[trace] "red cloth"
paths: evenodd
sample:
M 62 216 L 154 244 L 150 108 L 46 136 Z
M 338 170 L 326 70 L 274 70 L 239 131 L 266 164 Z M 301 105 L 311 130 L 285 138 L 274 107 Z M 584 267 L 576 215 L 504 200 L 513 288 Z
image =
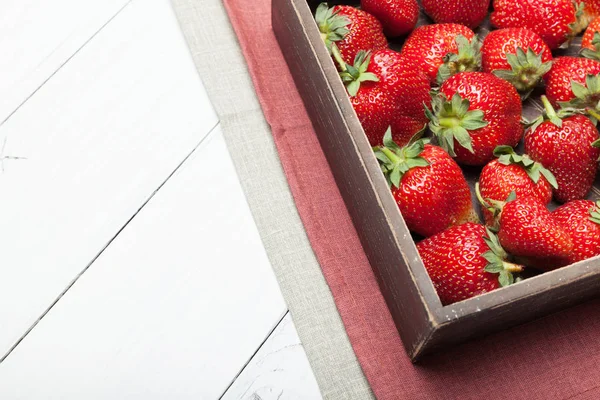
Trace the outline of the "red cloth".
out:
M 546 318 L 463 345 L 427 358 L 423 363 L 415 366 L 408 359 L 351 221 L 271 28 L 270 0 L 254 0 L 251 4 L 243 0 L 223 0 L 237 35 L 266 118 L 272 129 L 274 139 L 300 215 L 334 297 L 356 355 L 378 399 L 521 399 L 525 400 L 574 399 L 600 399 L 600 301 L 593 301 Z

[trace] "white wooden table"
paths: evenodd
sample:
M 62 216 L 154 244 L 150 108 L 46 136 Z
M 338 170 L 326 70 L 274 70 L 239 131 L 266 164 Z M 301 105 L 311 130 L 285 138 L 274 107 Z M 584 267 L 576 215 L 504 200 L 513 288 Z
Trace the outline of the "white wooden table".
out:
M 0 137 L 0 399 L 319 399 L 319 392 L 268 261 L 225 146 L 219 123 L 196 71 L 168 0 L 4 0 L 0 1 Z

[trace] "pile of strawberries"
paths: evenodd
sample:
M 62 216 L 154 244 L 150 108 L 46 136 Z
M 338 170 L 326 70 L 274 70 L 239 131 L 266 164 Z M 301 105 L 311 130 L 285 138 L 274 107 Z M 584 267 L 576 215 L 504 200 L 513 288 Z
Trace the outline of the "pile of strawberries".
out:
M 600 255 L 600 204 L 587 199 L 594 183 L 600 155 L 600 135 L 596 125 L 600 117 L 600 17 L 600 0 L 495 0 L 421 0 L 422 10 L 434 23 L 416 27 L 420 11 L 417 0 L 362 0 L 360 7 L 319 5 L 315 16 L 321 35 L 337 66 L 351 102 L 377 157 L 407 226 L 418 240 L 417 248 L 443 304 L 449 304 L 497 289 L 533 275 L 531 271 L 545 272 Z M 466 170 L 480 174 L 475 189 L 483 221 L 473 206 L 471 191 L 464 174 Z M 584 32 L 579 57 L 559 55 L 579 33 Z M 539 117 L 529 122 L 523 118 L 523 100 L 538 101 Z M 399 52 L 389 49 L 388 38 L 407 36 Z M 478 28 L 487 18 L 491 5 L 492 32 Z M 551 212 L 548 207 L 552 200 L 563 204 Z

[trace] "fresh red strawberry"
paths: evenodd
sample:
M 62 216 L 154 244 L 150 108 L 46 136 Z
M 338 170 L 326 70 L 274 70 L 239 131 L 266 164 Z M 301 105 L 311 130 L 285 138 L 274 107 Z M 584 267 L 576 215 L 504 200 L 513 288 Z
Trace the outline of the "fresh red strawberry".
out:
M 555 220 L 545 204 L 536 197 L 530 196 L 523 196 L 513 200 L 509 198 L 505 204 L 490 201 L 495 207 L 500 209 L 498 216 L 498 238 L 504 249 L 526 265 L 538 268 L 547 271 L 569 264 L 570 253 L 573 249 L 573 242 L 568 232 Z
M 401 148 L 392 140 L 389 130 L 384 138 L 384 146 L 375 148 L 375 154 L 378 159 L 392 189 L 392 193 L 404 218 L 409 230 L 426 237 L 440 232 L 449 227 L 469 221 L 479 221 L 472 204 L 470 190 L 461 169 L 456 163 L 443 149 L 429 144 L 427 139 L 414 140 L 406 146 Z
M 596 146 L 600 135 L 594 124 L 585 116 L 578 114 L 560 119 L 546 97 L 542 95 L 542 100 L 546 109 L 546 115 L 549 120 L 542 122 L 538 121 L 525 133 L 525 151 L 532 159 L 541 163 L 554 174 L 558 183 L 558 189 L 553 190 L 554 198 L 561 203 L 584 198 L 590 190 L 595 179 L 600 151 Z
M 583 24 L 586 25 L 590 23 L 595 19 L 600 16 L 600 0 L 580 0 L 576 3 L 583 3 L 582 15 L 581 19 Z
M 513 191 L 518 197 L 527 196 L 534 196 L 547 206 L 552 199 L 552 188 L 558 188 L 556 180 L 552 173 L 538 162 L 533 161 L 528 155 L 517 155 L 510 146 L 498 146 L 493 153 L 500 158 L 490 162 L 482 169 L 479 180 L 478 187 L 480 198 L 504 202 Z M 483 210 L 486 224 L 493 227 L 493 215 L 485 206 Z
M 566 229 L 571 236 L 574 246 L 569 258 L 570 263 L 581 261 L 592 257 L 600 255 L 600 202 L 595 203 L 588 200 L 576 200 L 563 205 L 552 212 L 553 218 Z
M 327 47 L 331 50 L 331 44 L 335 43 L 343 59 L 347 62 L 351 62 L 355 59 L 358 52 L 363 51 L 386 49 L 388 46 L 381 24 L 374 16 L 366 12 L 350 6 L 339 5 L 331 8 L 328 7 L 327 3 L 321 3 L 318 7 L 315 14 L 315 18 L 323 39 Z
M 516 146 L 523 134 L 521 119 L 522 107 L 520 98 L 515 88 L 509 83 L 489 73 L 477 72 L 464 72 L 452 76 L 440 87 L 440 93 L 432 98 L 432 112 L 425 110 L 430 121 L 429 127 L 437 138 L 440 145 L 461 163 L 468 165 L 484 165 L 494 158 L 493 150 L 500 145 Z
M 392 37 L 402 36 L 413 30 L 417 23 L 419 12 L 419 7 L 416 0 L 361 0 L 360 4 L 362 9 L 370 13 L 380 20 L 383 25 L 386 35 Z
M 583 57 L 595 60 L 600 62 L 600 18 L 596 18 L 590 23 L 583 36 L 581 45 L 582 49 L 581 54 Z
M 512 83 L 519 92 L 530 92 L 551 68 L 552 53 L 539 35 L 530 30 L 522 28 L 507 28 L 490 32 L 485 38 L 481 49 L 482 57 L 482 68 L 484 72 L 494 73 L 495 75 Z
M 600 18 L 595 18 L 588 26 L 582 38 L 581 47 L 590 49 L 594 50 L 595 46 L 592 43 L 596 32 L 600 32 Z
M 455 24 L 434 24 L 420 26 L 407 38 L 402 49 L 402 54 L 408 58 L 415 61 L 427 74 L 432 84 L 440 83 L 456 72 L 479 70 L 481 64 L 480 43 L 472 30 L 463 25 Z
M 380 50 L 375 52 L 370 56 L 362 51 L 358 53 L 354 66 L 343 63 L 333 45 L 334 57 L 338 58 L 339 64 L 343 71 L 340 75 L 346 86 L 353 106 L 368 138 L 373 147 L 381 144 L 385 132 L 391 125 L 393 138 L 402 145 L 406 144 L 416 133 L 425 127 L 427 119 L 423 111 L 423 102 L 428 103 L 430 99 L 430 87 L 427 77 L 416 65 L 392 50 Z
M 417 250 L 431 279 L 443 305 L 447 305 L 460 301 L 512 284 L 515 280 L 513 274 L 522 271 L 523 267 L 506 261 L 508 256 L 499 243 L 497 237 L 483 226 L 475 223 L 466 223 L 448 229 L 417 243 Z
M 554 59 L 551 70 L 546 74 L 544 78 L 546 85 L 546 95 L 553 106 L 562 105 L 560 106 L 582 109 L 589 107 L 596 108 L 600 99 L 600 62 L 590 59 L 575 57 L 558 57 Z
M 421 0 L 422 6 L 426 14 L 430 16 L 436 23 L 455 23 L 464 25 L 472 29 L 474 29 L 480 25 L 487 15 L 490 3 L 490 0 Z
M 571 0 L 494 0 L 493 4 L 494 10 L 491 15 L 491 23 L 498 28 L 527 28 L 538 34 L 551 49 L 556 49 L 568 41 L 581 31 L 582 27 L 578 24 L 576 7 Z

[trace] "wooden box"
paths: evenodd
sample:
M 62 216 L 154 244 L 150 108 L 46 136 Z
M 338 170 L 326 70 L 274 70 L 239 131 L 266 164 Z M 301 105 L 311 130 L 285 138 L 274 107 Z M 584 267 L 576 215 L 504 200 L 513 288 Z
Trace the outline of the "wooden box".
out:
M 368 141 L 352 107 L 337 71 L 322 41 L 312 13 L 318 2 L 303 0 L 273 0 L 272 11 L 273 28 L 306 107 L 367 255 L 408 354 L 413 361 L 436 349 L 531 320 L 582 301 L 600 293 L 600 261 L 596 258 L 533 277 L 511 286 L 448 306 L 442 306 L 416 249 L 415 244 L 392 196 Z M 594 197 L 599 193 L 596 182 Z

